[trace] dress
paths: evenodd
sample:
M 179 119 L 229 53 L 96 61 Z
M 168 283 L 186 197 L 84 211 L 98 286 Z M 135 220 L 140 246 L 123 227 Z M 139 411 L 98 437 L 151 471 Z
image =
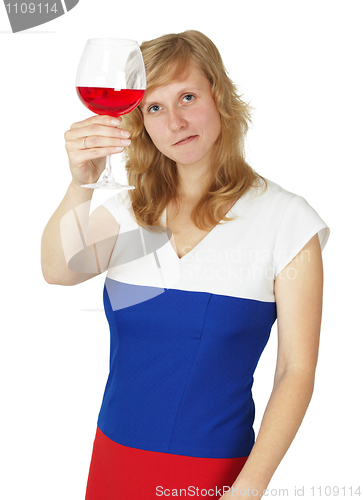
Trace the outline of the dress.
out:
M 196 247 L 179 260 L 165 232 L 153 233 L 139 227 L 134 218 L 128 191 L 124 191 L 106 201 L 104 205 L 120 224 L 120 235 L 114 249 L 104 287 L 104 306 L 110 329 L 110 370 L 98 419 L 85 500 L 151 499 L 168 496 L 219 498 L 236 479 L 254 444 L 254 404 L 251 391 L 254 372 L 276 318 L 274 279 L 317 232 L 322 250 L 329 236 L 329 228 L 305 199 L 287 191 L 267 179 L 267 189 L 258 181 L 234 204 L 228 215 L 237 215 L 237 219 L 215 226 Z

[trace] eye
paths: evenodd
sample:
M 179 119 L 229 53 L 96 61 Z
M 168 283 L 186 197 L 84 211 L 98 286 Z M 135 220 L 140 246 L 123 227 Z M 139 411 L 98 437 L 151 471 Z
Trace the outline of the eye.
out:
M 187 94 L 183 97 L 183 101 L 189 102 L 192 101 L 195 97 L 195 96 L 191 94 Z
M 148 112 L 153 113 L 157 112 L 160 108 L 161 107 L 157 105 L 153 105 L 148 108 Z

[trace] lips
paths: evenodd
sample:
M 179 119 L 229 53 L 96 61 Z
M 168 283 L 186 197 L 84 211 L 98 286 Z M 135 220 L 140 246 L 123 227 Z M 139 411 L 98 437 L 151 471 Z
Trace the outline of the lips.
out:
M 188 143 L 192 141 L 193 139 L 197 137 L 196 135 L 192 135 L 190 136 L 184 137 L 184 138 L 174 144 L 174 146 L 187 144 Z

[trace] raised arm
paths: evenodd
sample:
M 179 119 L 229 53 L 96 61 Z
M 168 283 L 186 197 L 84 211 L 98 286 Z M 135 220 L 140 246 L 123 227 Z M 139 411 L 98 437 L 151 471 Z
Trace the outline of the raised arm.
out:
M 83 121 L 75 123 L 65 134 L 66 146 L 72 178 L 71 182 L 61 203 L 50 219 L 43 232 L 41 246 L 41 262 L 43 275 L 46 281 L 51 284 L 70 285 L 78 284 L 103 272 L 106 268 L 119 231 L 119 226 L 111 214 L 103 207 L 98 207 L 90 217 L 89 210 L 93 193 L 92 189 L 82 188 L 81 185 L 96 182 L 105 167 L 105 156 L 122 151 L 130 142 L 127 138 L 128 132 L 119 128 L 121 119 L 97 115 Z M 83 137 L 87 137 L 86 148 L 83 141 Z M 74 259 L 77 254 L 78 258 Z
M 323 271 L 321 251 L 318 238 L 316 234 L 302 250 L 293 261 L 282 270 L 275 280 L 275 295 L 277 310 L 278 340 L 278 354 L 273 389 L 262 420 L 260 429 L 254 446 L 242 470 L 233 484 L 234 494 L 232 489 L 221 498 L 226 500 L 242 497 L 236 491 L 249 489 L 251 496 L 253 488 L 258 490 L 258 499 L 262 496 L 280 462 L 291 444 L 302 421 L 312 396 L 318 353 L 322 309 Z

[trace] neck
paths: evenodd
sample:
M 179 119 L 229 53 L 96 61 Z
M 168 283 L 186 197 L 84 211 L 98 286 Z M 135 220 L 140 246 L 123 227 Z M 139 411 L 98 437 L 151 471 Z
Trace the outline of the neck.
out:
M 177 165 L 178 175 L 179 181 L 178 200 L 193 203 L 197 202 L 202 196 L 210 181 L 210 172 L 209 168 L 204 168 L 196 169 L 195 166 L 183 166 Z

